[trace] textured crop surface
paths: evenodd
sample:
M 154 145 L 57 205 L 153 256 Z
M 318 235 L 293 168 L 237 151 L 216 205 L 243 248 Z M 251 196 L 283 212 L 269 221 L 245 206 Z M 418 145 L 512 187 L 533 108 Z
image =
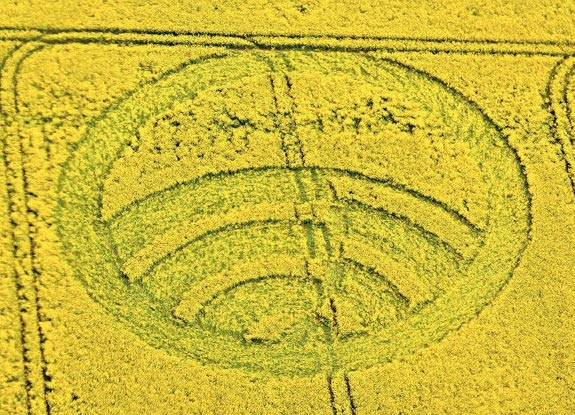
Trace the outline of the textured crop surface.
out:
M 413 8 L 392 0 L 384 11 L 375 1 L 345 6 L 331 2 L 282 2 L 264 6 L 253 1 L 217 5 L 203 1 L 188 7 L 160 3 L 141 7 L 124 0 L 116 6 L 76 3 L 1 6 L 0 44 L 0 415 L 264 414 L 339 415 L 571 415 L 575 407 L 575 59 L 573 13 L 566 1 L 477 7 L 465 1 L 441 12 L 423 4 Z

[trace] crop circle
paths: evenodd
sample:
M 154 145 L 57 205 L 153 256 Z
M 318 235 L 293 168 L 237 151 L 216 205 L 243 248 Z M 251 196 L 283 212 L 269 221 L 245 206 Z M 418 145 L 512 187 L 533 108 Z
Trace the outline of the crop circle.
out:
M 526 185 L 518 159 L 495 126 L 475 106 L 439 80 L 402 65 L 361 54 L 249 51 L 192 63 L 132 92 L 95 120 L 64 167 L 59 186 L 58 229 L 67 258 L 89 294 L 128 329 L 153 346 L 203 363 L 279 374 L 306 375 L 339 369 L 354 370 L 377 365 L 436 342 L 474 317 L 494 299 L 512 275 L 526 244 L 529 212 Z

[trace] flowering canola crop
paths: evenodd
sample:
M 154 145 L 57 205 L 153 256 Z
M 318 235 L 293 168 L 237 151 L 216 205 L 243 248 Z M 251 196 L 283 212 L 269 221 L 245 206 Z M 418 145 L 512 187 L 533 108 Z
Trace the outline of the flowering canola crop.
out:
M 98 19 L 93 27 L 77 23 L 72 11 L 61 11 L 62 22 L 30 23 L 24 10 L 9 6 L 7 27 L 0 29 L 0 279 L 0 414 L 404 414 L 568 414 L 575 405 L 575 294 L 572 271 L 575 267 L 575 47 L 561 35 L 533 32 L 541 42 L 501 31 L 507 38 L 480 39 L 491 30 L 487 24 L 470 36 L 438 34 L 409 36 L 382 26 L 366 3 L 372 34 L 359 23 L 354 36 L 341 14 L 313 34 L 304 16 L 293 27 L 247 31 L 229 16 L 230 28 L 182 29 L 183 21 L 175 19 L 171 27 Z M 299 14 L 316 13 L 316 5 L 302 5 Z M 293 6 L 277 4 L 287 13 Z

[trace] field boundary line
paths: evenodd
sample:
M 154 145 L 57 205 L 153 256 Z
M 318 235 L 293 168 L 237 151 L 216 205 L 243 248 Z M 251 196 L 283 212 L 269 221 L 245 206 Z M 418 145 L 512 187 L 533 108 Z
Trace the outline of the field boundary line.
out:
M 449 53 L 489 55 L 499 55 L 503 54 L 532 56 L 536 55 L 559 56 L 575 55 L 575 42 L 563 41 L 516 41 L 512 40 L 436 38 L 398 37 L 338 35 L 311 35 L 268 34 L 254 33 L 238 34 L 223 32 L 210 32 L 135 30 L 113 28 L 103 29 L 55 29 L 0 27 L 0 40 L 15 40 L 28 41 L 43 34 L 41 42 L 48 44 L 89 44 L 93 43 L 129 45 L 200 46 L 225 46 L 233 49 L 288 50 L 313 50 L 359 52 L 375 51 Z
M 6 203 L 5 220 L 9 225 L 8 244 L 11 248 L 7 255 L 13 267 L 10 274 L 10 280 L 14 293 L 14 298 L 18 312 L 19 336 L 20 361 L 22 370 L 23 380 L 23 386 L 25 394 L 23 399 L 27 414 L 31 413 L 31 406 L 29 390 L 31 385 L 29 379 L 29 368 L 26 363 L 26 345 L 25 320 L 22 314 L 22 309 L 21 298 L 22 288 L 19 275 L 15 266 L 17 263 L 17 255 L 13 228 L 14 224 L 11 215 L 11 200 L 9 190 L 10 176 L 8 168 L 8 161 L 6 158 L 6 149 L 8 133 L 8 122 L 0 104 L 0 153 L 2 156 L 0 167 L 0 172 L 4 177 L 6 188 Z M 21 48 L 22 44 L 17 44 L 6 53 L 0 61 L 0 96 L 1 98 L 2 70 L 9 58 Z
M 559 144 L 562 157 L 565 163 L 565 168 L 572 189 L 575 194 L 575 130 L 573 127 L 573 121 L 570 117 L 572 109 L 568 97 L 567 89 L 569 84 L 569 79 L 572 77 L 575 70 L 575 58 L 571 57 L 565 57 L 558 62 L 552 69 L 546 88 L 546 92 L 549 108 L 552 118 L 551 131 L 555 139 L 555 142 Z
M 47 398 L 49 376 L 47 371 L 47 367 L 43 345 L 45 338 L 41 328 L 41 314 L 38 302 L 39 298 L 37 277 L 41 273 L 34 267 L 35 247 L 30 231 L 29 213 L 34 213 L 28 206 L 28 184 L 25 163 L 25 144 L 19 133 L 18 106 L 16 89 L 18 75 L 24 61 L 47 45 L 41 42 L 34 41 L 24 43 L 11 51 L 0 68 L 0 111 L 6 122 L 6 135 L 2 135 L 2 150 L 4 154 L 12 230 L 13 253 L 15 269 L 14 277 L 18 292 L 19 307 L 21 322 L 21 331 L 27 400 L 27 409 L 29 414 L 41 414 L 50 415 L 51 408 Z

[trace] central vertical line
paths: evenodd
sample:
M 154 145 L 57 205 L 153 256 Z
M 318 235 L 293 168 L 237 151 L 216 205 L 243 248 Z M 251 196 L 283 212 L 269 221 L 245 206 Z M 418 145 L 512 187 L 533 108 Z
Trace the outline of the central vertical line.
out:
M 275 123 L 281 139 L 281 146 L 285 156 L 286 164 L 289 169 L 296 169 L 305 166 L 305 155 L 302 148 L 301 141 L 297 135 L 296 124 L 294 117 L 294 98 L 292 94 L 292 82 L 287 74 L 282 73 L 280 74 L 274 74 L 270 75 L 270 84 L 272 92 L 275 109 Z
M 308 257 L 314 259 L 317 254 L 317 243 L 313 221 L 315 220 L 312 202 L 321 198 L 322 188 L 316 169 L 306 167 L 305 156 L 300 139 L 297 134 L 296 121 L 294 117 L 295 101 L 292 92 L 292 83 L 288 75 L 282 72 L 270 74 L 270 83 L 275 109 L 275 126 L 279 134 L 281 148 L 285 156 L 286 167 L 293 172 L 295 184 L 298 196 L 298 200 L 294 205 L 295 216 L 304 228 L 307 244 Z M 337 258 L 332 274 L 318 292 L 322 304 L 324 300 L 327 308 L 324 313 L 323 322 L 329 359 L 327 378 L 328 391 L 332 415 L 356 415 L 356 408 L 351 395 L 351 389 L 347 375 L 337 367 L 337 359 L 334 345 L 338 342 L 339 329 L 336 300 L 334 289 L 343 271 L 342 264 Z M 327 226 L 322 223 L 318 225 L 321 231 L 319 238 L 324 240 L 329 263 L 333 260 L 335 254 Z
M 299 196 L 294 208 L 297 220 L 301 221 L 306 237 L 309 257 L 313 259 L 316 255 L 316 245 L 313 226 L 310 218 L 302 218 L 298 217 L 298 206 L 309 202 L 308 192 L 302 176 L 306 172 L 303 168 L 304 164 L 304 155 L 301 145 L 301 141 L 297 135 L 296 124 L 294 117 L 294 99 L 292 93 L 292 83 L 287 74 L 283 73 L 270 75 L 270 82 L 275 108 L 275 122 L 277 130 L 280 136 L 281 148 L 284 153 L 286 165 L 288 169 L 293 171 L 297 191 Z
M 345 272 L 342 260 L 342 244 L 334 243 L 349 231 L 344 217 L 341 219 L 341 229 L 332 229 L 325 223 L 320 223 L 321 236 L 326 249 L 327 260 L 331 267 L 327 281 L 327 293 L 324 294 L 326 317 L 329 322 L 329 327 L 326 331 L 326 338 L 329 345 L 331 357 L 331 366 L 327 377 L 328 389 L 332 415 L 357 415 L 357 408 L 352 396 L 350 380 L 345 370 L 338 365 L 336 348 L 341 335 L 346 328 L 342 326 L 338 318 L 338 291 L 341 287 Z M 331 183 L 320 176 L 321 170 L 311 168 L 310 175 L 315 199 L 331 199 L 331 202 L 336 202 L 337 198 L 333 191 Z

